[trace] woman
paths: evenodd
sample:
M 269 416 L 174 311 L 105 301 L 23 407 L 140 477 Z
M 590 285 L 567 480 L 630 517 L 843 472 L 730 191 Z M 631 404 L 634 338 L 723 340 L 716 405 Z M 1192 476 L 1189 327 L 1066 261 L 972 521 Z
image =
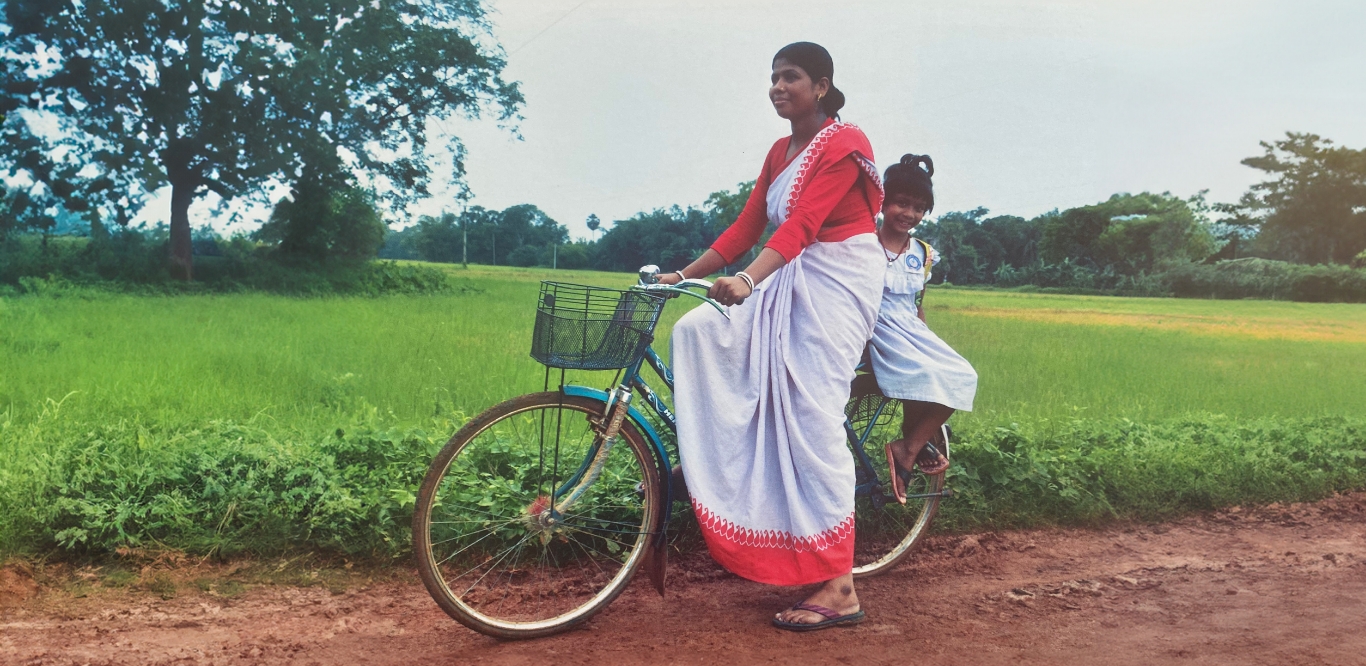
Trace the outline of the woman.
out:
M 843 411 L 856 365 L 873 328 L 881 296 L 883 264 L 874 222 L 883 195 L 869 142 L 857 127 L 836 121 L 845 96 L 832 84 L 833 62 L 823 47 L 802 41 L 785 47 L 773 59 L 770 98 L 778 115 L 790 121 L 793 133 L 773 144 L 742 214 L 707 251 L 684 270 L 661 279 L 666 283 L 710 275 L 736 260 L 754 246 L 769 221 L 778 227 L 757 258 L 736 276 L 718 278 L 709 296 L 730 307 L 730 321 L 710 308 L 695 308 L 673 327 L 672 348 L 680 456 L 691 501 L 712 556 L 730 571 L 756 581 L 780 585 L 824 584 L 807 600 L 777 615 L 772 622 L 781 628 L 802 631 L 855 623 L 864 619 L 852 583 L 855 467 L 845 444 Z

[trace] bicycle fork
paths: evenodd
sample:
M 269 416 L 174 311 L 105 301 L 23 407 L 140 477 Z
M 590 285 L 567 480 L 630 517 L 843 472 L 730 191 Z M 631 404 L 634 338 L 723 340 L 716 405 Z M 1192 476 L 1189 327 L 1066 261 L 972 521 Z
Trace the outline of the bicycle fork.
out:
M 600 434 L 593 446 L 597 449 L 574 479 L 569 480 L 563 487 L 569 489 L 555 494 L 561 498 L 555 502 L 552 513 L 549 519 L 553 523 L 558 516 L 564 515 L 585 492 L 591 486 L 598 480 L 615 445 L 624 419 L 628 412 L 632 396 L 630 389 L 626 387 L 619 387 L 610 395 L 603 416 L 591 420 Z

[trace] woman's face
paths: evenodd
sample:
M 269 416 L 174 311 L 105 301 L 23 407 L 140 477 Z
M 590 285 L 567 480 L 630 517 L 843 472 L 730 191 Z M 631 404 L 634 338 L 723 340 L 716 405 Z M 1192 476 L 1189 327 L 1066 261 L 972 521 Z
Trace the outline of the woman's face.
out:
M 884 225 L 891 225 L 892 229 L 900 233 L 909 234 L 914 228 L 920 224 L 929 208 L 928 203 L 919 197 L 903 193 L 898 193 L 885 198 L 882 209 Z
M 789 120 L 817 114 L 818 108 L 817 97 L 828 92 L 829 80 L 823 77 L 819 82 L 813 82 L 809 75 L 801 68 L 783 59 L 776 59 L 773 64 L 769 97 L 778 115 Z

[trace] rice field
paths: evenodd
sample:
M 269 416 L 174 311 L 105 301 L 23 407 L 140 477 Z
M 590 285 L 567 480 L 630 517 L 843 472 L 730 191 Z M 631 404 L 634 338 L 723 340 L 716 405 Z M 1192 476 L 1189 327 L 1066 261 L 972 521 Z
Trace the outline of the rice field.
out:
M 129 419 L 145 423 L 187 423 L 224 419 L 289 430 L 325 425 L 339 414 L 371 409 L 380 420 L 397 425 L 419 423 L 444 410 L 473 414 L 498 401 L 542 387 L 544 370 L 527 356 L 537 287 L 542 278 L 625 287 L 630 275 L 484 267 L 450 268 L 458 291 L 440 296 L 304 299 L 257 294 L 158 297 L 94 294 L 0 299 L 0 421 L 28 424 L 46 413 L 89 424 Z M 1366 397 L 1366 305 L 1120 298 L 949 289 L 932 290 L 926 302 L 930 326 L 974 363 L 982 378 L 975 412 L 955 418 L 979 424 L 1083 416 L 1149 420 L 1202 412 L 1236 417 L 1362 415 Z M 694 302 L 671 302 L 656 347 L 667 350 L 668 326 Z M 570 381 L 606 386 L 610 376 L 575 372 Z

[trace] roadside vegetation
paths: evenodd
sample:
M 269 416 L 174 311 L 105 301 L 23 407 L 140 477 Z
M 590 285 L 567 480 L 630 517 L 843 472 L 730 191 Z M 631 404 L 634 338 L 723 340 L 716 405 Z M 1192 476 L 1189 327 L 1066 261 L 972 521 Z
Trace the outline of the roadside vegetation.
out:
M 102 554 L 122 548 L 165 549 L 224 556 L 313 550 L 382 560 L 405 555 L 414 490 L 432 454 L 467 417 L 500 400 L 542 387 L 543 371 L 527 354 L 537 282 L 548 277 L 598 284 L 630 284 L 622 274 L 481 267 L 447 267 L 450 292 L 430 295 L 301 299 L 256 293 L 163 297 L 76 290 L 0 298 L 0 460 L 0 550 L 12 553 Z M 976 412 L 954 417 L 958 434 L 952 483 L 961 493 L 944 507 L 941 528 L 958 530 L 1052 524 L 1092 524 L 1119 519 L 1151 520 L 1232 504 L 1310 499 L 1366 485 L 1366 394 L 1357 369 L 1366 366 L 1366 312 L 1358 305 L 1120 298 L 940 288 L 926 301 L 935 329 L 976 364 L 983 378 Z M 686 308 L 674 304 L 656 344 L 667 349 L 668 327 Z M 569 380 L 601 387 L 610 377 L 576 372 Z

